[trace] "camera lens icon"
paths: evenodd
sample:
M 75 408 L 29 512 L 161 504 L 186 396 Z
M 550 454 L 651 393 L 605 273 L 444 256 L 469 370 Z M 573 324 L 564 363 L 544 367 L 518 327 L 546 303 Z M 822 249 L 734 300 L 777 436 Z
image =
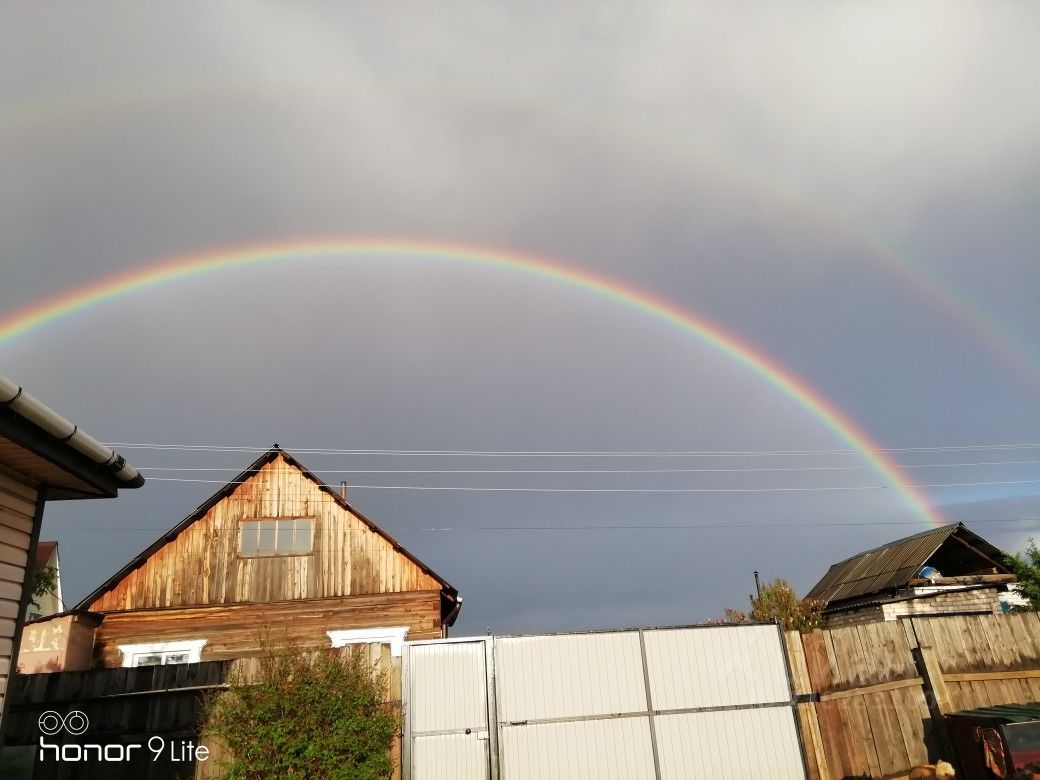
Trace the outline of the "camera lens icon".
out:
M 55 711 L 46 711 L 38 718 L 38 725 L 41 733 L 47 736 L 52 736 L 64 731 L 73 736 L 83 734 L 89 726 L 89 719 L 82 711 L 74 710 L 63 716 Z

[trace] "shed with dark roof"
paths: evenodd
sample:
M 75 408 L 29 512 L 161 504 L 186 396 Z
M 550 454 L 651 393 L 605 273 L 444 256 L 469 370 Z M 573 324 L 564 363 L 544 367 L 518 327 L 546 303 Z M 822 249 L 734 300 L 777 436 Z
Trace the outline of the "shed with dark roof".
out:
M 806 597 L 825 602 L 825 614 L 832 616 L 853 611 L 865 619 L 892 619 L 891 615 L 946 612 L 976 612 L 993 611 L 991 605 L 997 603 L 997 593 L 1006 590 L 1016 579 L 1006 564 L 1002 551 L 959 522 L 896 540 L 857 554 L 831 566 Z M 883 605 L 904 603 L 904 607 L 884 610 Z M 927 605 L 919 609 L 911 601 Z M 974 591 L 988 591 L 987 596 Z

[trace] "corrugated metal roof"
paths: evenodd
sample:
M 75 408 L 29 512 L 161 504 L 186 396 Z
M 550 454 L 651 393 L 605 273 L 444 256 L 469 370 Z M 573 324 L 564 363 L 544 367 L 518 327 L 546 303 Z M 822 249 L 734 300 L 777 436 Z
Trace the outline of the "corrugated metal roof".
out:
M 986 554 L 999 560 L 1000 551 L 965 527 L 963 523 L 954 523 L 891 542 L 876 548 L 860 553 L 832 566 L 824 576 L 808 594 L 807 598 L 821 599 L 829 604 L 855 598 L 905 587 L 942 545 L 956 533 Z
M 963 717 L 967 718 L 1000 720 L 1006 723 L 1016 723 L 1040 720 L 1040 703 L 1035 702 L 1024 704 L 1007 704 L 978 708 L 952 713 L 949 717 Z

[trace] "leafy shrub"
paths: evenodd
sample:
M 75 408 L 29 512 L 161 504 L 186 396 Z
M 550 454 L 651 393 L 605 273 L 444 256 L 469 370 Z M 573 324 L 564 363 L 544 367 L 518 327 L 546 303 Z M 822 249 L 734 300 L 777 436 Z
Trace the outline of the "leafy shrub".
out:
M 1029 538 L 1025 552 L 1012 555 L 1005 555 L 1005 563 L 1008 567 L 1018 577 L 1019 593 L 1030 601 L 1029 610 L 1034 611 L 1040 609 L 1040 551 L 1034 538 Z
M 266 780 L 270 778 L 298 778 L 302 780 L 379 780 L 392 776 L 391 745 L 400 725 L 399 708 L 387 700 L 387 673 L 376 671 L 363 650 L 302 652 L 293 646 L 274 648 L 266 645 L 251 673 L 233 669 L 228 680 L 229 689 L 207 700 L 203 733 L 216 738 L 230 753 L 223 765 L 222 780 Z
M 31 590 L 31 600 L 32 606 L 39 608 L 39 599 L 50 594 L 55 593 L 58 583 L 58 571 L 56 567 L 45 565 L 34 565 L 30 576 Z
M 752 610 L 747 613 L 729 608 L 725 610 L 725 620 L 730 623 L 749 622 L 767 622 L 778 621 L 784 630 L 795 630 L 806 632 L 823 627 L 825 620 L 822 614 L 825 605 L 824 601 L 813 599 L 798 599 L 792 586 L 784 580 L 778 578 L 762 586 L 760 595 L 752 597 Z

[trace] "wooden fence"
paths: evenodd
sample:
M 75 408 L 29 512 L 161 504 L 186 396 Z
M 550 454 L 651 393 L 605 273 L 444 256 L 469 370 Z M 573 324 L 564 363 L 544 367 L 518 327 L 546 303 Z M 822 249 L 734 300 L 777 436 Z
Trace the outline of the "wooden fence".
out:
M 1040 617 L 1035 613 L 1002 616 L 978 615 L 917 617 L 807 633 L 789 632 L 786 637 L 794 687 L 801 700 L 798 710 L 811 780 L 846 780 L 852 778 L 904 778 L 911 766 L 941 758 L 955 762 L 942 714 L 995 704 L 1040 702 Z
M 197 744 L 203 694 L 222 688 L 227 663 L 214 661 L 200 663 L 12 676 L 9 689 L 10 709 L 4 721 L 4 767 L 1 773 L 5 778 L 129 778 L 151 780 L 194 777 L 194 762 L 178 761 L 168 747 L 194 740 Z M 47 743 L 62 746 L 93 744 L 112 745 L 115 753 L 123 746 L 137 744 L 146 746 L 151 738 L 159 737 L 163 747 L 158 756 L 145 747 L 128 751 L 129 761 L 57 761 L 36 744 L 41 735 L 41 716 L 50 711 L 63 719 L 74 711 L 86 716 L 71 729 L 82 733 L 72 734 L 56 720 L 47 730 Z

